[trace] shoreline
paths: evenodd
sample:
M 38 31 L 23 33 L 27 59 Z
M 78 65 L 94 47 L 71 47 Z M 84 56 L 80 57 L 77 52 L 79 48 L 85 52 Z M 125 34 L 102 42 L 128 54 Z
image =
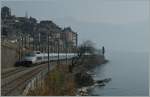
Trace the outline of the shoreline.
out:
M 92 73 L 89 71 L 99 65 L 104 64 L 108 62 L 108 60 L 106 60 L 104 56 L 84 56 L 84 60 L 83 64 L 77 65 L 77 64 L 73 67 L 73 71 L 71 72 L 69 71 L 69 67 L 71 63 L 69 64 L 61 64 L 57 65 L 55 69 L 49 72 L 48 76 L 45 78 L 44 83 L 42 87 L 38 87 L 33 90 L 29 91 L 28 96 L 84 96 L 89 95 L 88 93 L 88 89 L 92 88 L 96 86 L 102 86 L 104 82 L 106 79 L 102 81 L 94 81 L 93 77 L 92 79 Z M 78 60 L 78 61 L 83 59 L 82 58 Z
M 81 96 L 85 96 L 89 95 L 88 90 L 95 87 L 96 86 L 105 86 L 105 81 L 106 83 L 108 81 L 112 79 L 106 79 L 98 81 L 95 81 L 92 76 L 93 76 L 93 74 L 90 70 L 94 69 L 95 68 L 100 65 L 105 64 L 109 61 L 104 57 L 106 56 L 100 55 L 92 55 L 94 56 L 89 56 L 85 57 L 85 60 L 82 65 L 78 66 L 75 67 L 74 72 L 74 76 L 73 74 L 76 83 L 77 85 L 77 94 L 75 94 Z

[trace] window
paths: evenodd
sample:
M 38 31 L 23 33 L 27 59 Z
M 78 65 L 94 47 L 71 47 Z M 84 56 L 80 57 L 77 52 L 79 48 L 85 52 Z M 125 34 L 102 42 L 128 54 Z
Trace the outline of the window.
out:
M 42 57 L 37 57 L 37 60 L 42 60 Z
M 25 56 L 30 57 L 34 57 L 36 55 L 33 53 L 28 53 L 26 54 L 25 55 Z

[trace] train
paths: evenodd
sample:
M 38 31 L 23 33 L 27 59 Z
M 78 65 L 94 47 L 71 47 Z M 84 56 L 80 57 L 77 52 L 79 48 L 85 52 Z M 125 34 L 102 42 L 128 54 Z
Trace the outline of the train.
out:
M 30 67 L 28 66 L 33 66 L 34 65 L 48 62 L 48 53 L 43 53 L 39 51 L 32 51 L 34 52 L 30 52 L 24 55 L 22 59 L 17 61 L 15 64 L 15 66 L 21 66 L 19 65 Z M 65 60 L 68 59 L 66 60 L 72 59 L 72 58 L 77 56 L 77 54 L 75 53 L 59 53 L 59 56 L 58 53 L 49 53 L 49 61 Z

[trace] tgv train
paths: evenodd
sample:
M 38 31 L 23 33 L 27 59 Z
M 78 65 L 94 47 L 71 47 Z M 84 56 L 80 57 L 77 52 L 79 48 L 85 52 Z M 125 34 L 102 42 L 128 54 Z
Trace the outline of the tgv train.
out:
M 17 66 L 21 65 L 26 66 L 30 66 L 34 64 L 38 64 L 48 62 L 48 53 L 42 53 L 39 51 L 35 51 L 25 54 L 25 56 L 19 61 L 17 61 L 15 65 Z M 49 53 L 49 60 L 52 61 L 61 60 L 70 59 L 77 56 L 77 54 L 75 53 L 66 53 L 68 54 L 64 53 L 59 53 L 59 56 L 58 53 Z

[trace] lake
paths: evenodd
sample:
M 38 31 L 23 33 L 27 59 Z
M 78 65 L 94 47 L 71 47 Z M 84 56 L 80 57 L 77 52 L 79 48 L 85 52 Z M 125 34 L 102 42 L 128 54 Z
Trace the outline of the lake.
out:
M 104 64 L 99 66 L 93 70 L 95 73 L 94 79 L 97 80 L 108 78 L 109 78 L 113 79 L 103 87 L 95 87 L 95 88 L 91 90 L 90 94 L 92 95 L 107 96 L 148 96 L 149 94 L 149 78 L 148 74 L 149 62 L 149 58 L 148 54 L 144 53 L 123 52 L 122 52 L 112 52 L 108 54 L 106 56 L 109 61 L 107 64 Z

